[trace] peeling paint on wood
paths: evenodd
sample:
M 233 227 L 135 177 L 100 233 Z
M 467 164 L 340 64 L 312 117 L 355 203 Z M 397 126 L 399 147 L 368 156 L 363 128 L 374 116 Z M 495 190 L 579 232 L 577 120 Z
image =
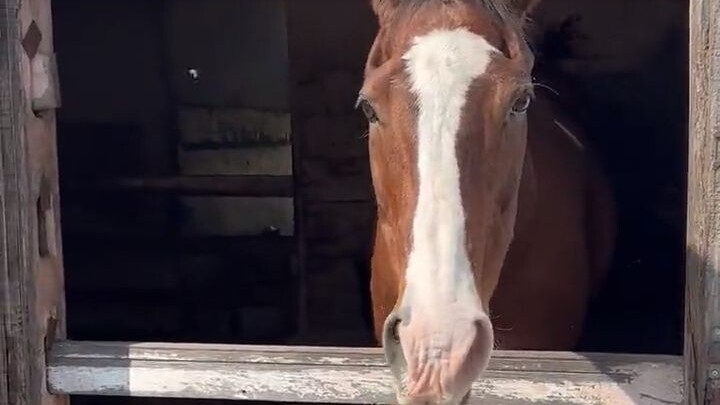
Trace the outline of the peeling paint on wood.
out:
M 394 402 L 391 377 L 380 350 L 372 348 L 344 348 L 322 347 L 215 345 L 193 344 L 87 342 L 58 342 L 51 351 L 47 379 L 53 392 L 81 395 L 96 395 L 308 402 L 312 403 L 385 404 Z M 488 373 L 474 384 L 470 404 L 556 404 L 565 405 L 682 404 L 682 359 L 674 356 L 587 354 L 556 352 L 497 352 L 492 360 Z

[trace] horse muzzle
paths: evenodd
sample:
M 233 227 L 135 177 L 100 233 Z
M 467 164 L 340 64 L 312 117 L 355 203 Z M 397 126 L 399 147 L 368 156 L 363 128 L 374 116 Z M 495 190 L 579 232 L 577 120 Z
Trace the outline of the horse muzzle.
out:
M 487 316 L 455 323 L 452 330 L 439 331 L 433 328 L 428 321 L 414 316 L 411 322 L 404 320 L 401 314 L 410 312 L 400 310 L 390 313 L 384 324 L 382 341 L 385 357 L 392 374 L 397 400 L 400 405 L 460 405 L 467 401 L 473 381 L 486 369 L 492 348 L 493 336 L 491 322 Z

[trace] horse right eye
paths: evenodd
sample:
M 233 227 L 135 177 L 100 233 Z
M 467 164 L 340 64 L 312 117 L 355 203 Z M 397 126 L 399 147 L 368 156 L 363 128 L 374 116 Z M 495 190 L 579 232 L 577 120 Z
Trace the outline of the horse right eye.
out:
M 358 100 L 356 106 L 361 108 L 369 123 L 373 124 L 379 121 L 377 114 L 375 110 L 372 106 L 369 101 L 361 97 Z
M 530 106 L 533 96 L 529 93 L 523 93 L 518 99 L 517 98 L 511 108 L 512 109 L 512 113 L 517 114 L 521 114 L 526 112 Z

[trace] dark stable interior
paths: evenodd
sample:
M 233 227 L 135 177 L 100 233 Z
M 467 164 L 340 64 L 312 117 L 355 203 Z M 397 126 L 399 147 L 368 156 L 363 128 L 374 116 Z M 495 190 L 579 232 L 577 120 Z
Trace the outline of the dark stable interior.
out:
M 372 345 L 369 317 L 368 268 L 374 213 L 363 115 L 353 109 L 365 58 L 376 28 L 368 0 L 205 0 L 201 2 L 186 0 L 54 0 L 54 31 L 63 101 L 58 117 L 58 143 L 69 338 L 73 339 L 177 341 L 270 344 Z M 564 0 L 541 6 L 533 26 L 539 80 L 551 73 L 573 92 L 570 109 L 592 140 L 612 181 L 619 207 L 619 240 L 610 279 L 591 309 L 580 351 L 678 354 L 682 353 L 687 117 L 687 6 L 673 0 L 592 2 Z M 287 181 L 291 191 L 260 197 L 212 195 L 204 191 L 185 193 L 152 191 L 147 179 L 207 176 L 216 179 L 261 174 Z M 107 399 L 107 403 L 128 403 L 126 399 Z M 299 318 L 300 302 L 307 311 Z

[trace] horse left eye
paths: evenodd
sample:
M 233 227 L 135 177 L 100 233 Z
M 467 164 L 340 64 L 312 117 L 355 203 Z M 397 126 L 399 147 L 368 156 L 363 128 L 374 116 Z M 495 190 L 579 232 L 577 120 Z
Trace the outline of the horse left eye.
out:
M 528 109 L 532 101 L 532 97 L 529 93 L 525 93 L 517 99 L 512 106 L 512 112 L 515 114 L 520 114 L 525 113 Z
M 356 107 L 360 107 L 367 119 L 371 124 L 379 121 L 378 117 L 376 112 L 370 103 L 365 99 L 359 98 L 357 102 Z

